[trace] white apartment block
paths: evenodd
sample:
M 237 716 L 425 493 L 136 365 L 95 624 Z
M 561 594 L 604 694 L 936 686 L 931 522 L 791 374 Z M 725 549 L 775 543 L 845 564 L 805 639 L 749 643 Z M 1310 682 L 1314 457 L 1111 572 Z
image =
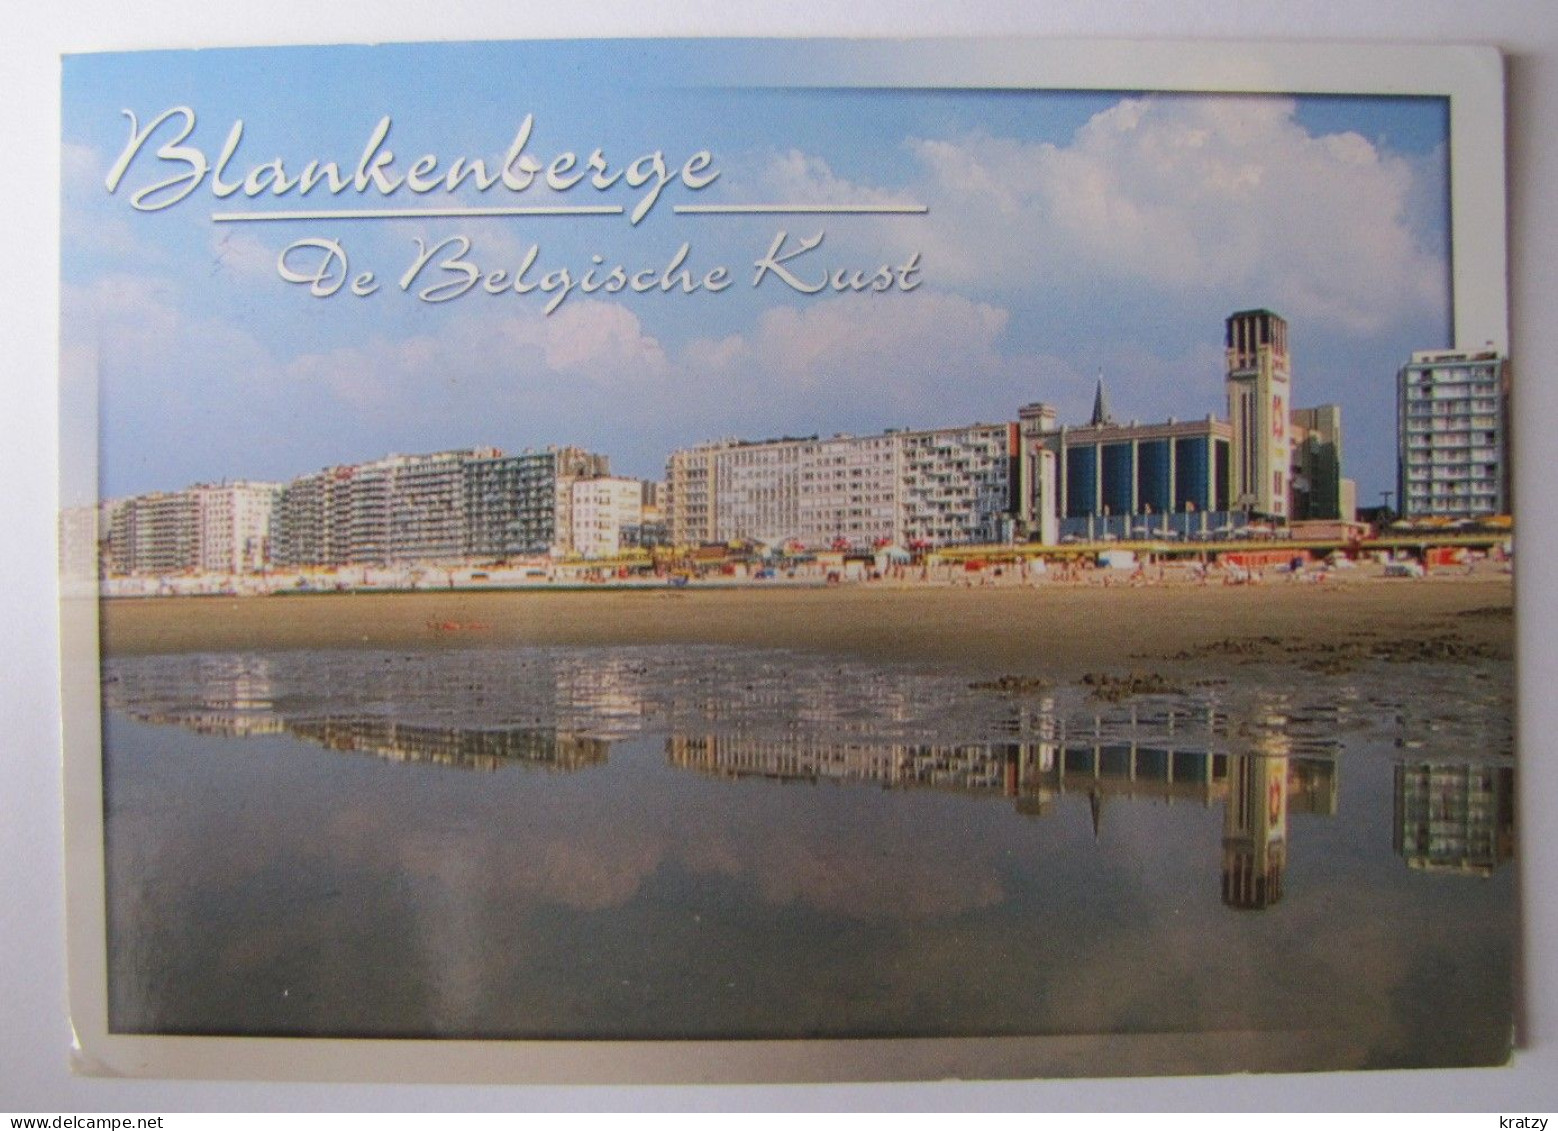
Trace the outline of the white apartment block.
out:
M 894 540 L 905 546 L 1003 541 L 1012 509 L 1012 462 L 1020 452 L 1016 424 L 982 425 L 899 434 L 902 446 L 900 529 Z
M 272 517 L 276 499 L 281 489 L 280 484 L 240 481 L 215 485 L 198 485 L 189 490 L 195 496 L 197 516 L 197 569 L 204 573 L 243 574 L 263 571 L 269 566 Z
M 716 453 L 710 461 L 708 481 L 712 489 L 705 502 L 706 513 L 694 513 L 683 521 L 688 528 L 699 526 L 701 518 L 709 522 L 709 535 L 699 541 L 727 541 L 738 538 L 776 544 L 801 535 L 802 475 L 811 475 L 811 453 L 816 441 L 787 439 L 731 447 Z
M 271 521 L 279 484 L 242 481 L 215 485 L 201 484 L 176 492 L 154 492 L 106 503 L 98 510 L 107 544 L 103 565 L 110 576 L 159 575 L 199 572 L 241 574 L 265 570 L 270 560 Z
M 682 544 L 742 540 L 776 544 L 793 542 L 814 550 L 846 545 L 859 549 L 886 544 L 931 546 L 998 540 L 1004 536 L 1010 511 L 1012 455 L 1016 450 L 1015 425 L 979 425 L 920 431 L 896 431 L 866 436 L 788 438 L 750 443 L 726 441 L 673 453 L 668 463 L 668 516 L 672 541 Z
M 858 547 L 900 542 L 898 484 L 902 463 L 902 432 L 862 437 L 839 436 L 809 444 L 800 481 L 799 523 L 793 536 L 808 548 L 827 548 L 837 543 Z
M 1398 497 L 1402 516 L 1412 518 L 1431 516 L 1466 518 L 1509 513 L 1512 507 L 1508 450 L 1508 362 L 1493 350 L 1416 351 L 1398 373 Z
M 622 551 L 624 527 L 639 527 L 643 520 L 643 489 L 640 480 L 617 477 L 598 477 L 574 480 L 571 485 L 571 516 L 572 550 L 588 558 L 614 557 Z

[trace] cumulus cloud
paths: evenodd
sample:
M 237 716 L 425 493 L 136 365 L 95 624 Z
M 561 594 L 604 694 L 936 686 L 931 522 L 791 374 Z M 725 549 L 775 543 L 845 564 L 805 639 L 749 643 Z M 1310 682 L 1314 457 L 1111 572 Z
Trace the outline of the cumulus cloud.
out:
M 984 275 L 1091 278 L 1153 287 L 1163 292 L 1234 290 L 1277 306 L 1292 318 L 1324 321 L 1354 333 L 1368 333 L 1403 315 L 1444 308 L 1448 266 L 1441 255 L 1423 247 L 1414 209 L 1421 206 L 1421 170 L 1353 133 L 1313 136 L 1297 121 L 1291 99 L 1223 96 L 1127 99 L 1092 117 L 1065 146 L 977 134 L 955 139 L 918 139 L 909 144 L 925 173 L 932 222 L 926 226 L 926 260 L 946 277 L 968 282 Z
M 388 289 L 369 305 L 284 307 L 294 290 L 254 307 L 255 296 L 274 295 L 276 250 L 267 232 L 213 231 L 198 246 L 210 261 L 174 283 L 143 269 L 103 275 L 87 287 L 67 288 L 66 327 L 74 342 L 104 347 L 111 407 L 165 397 L 189 402 L 187 419 L 156 403 L 164 437 L 181 420 L 200 434 L 231 424 L 223 465 L 238 463 L 261 426 L 285 433 L 264 441 L 268 476 L 378 454 L 481 444 L 581 443 L 611 454 L 617 471 L 653 476 L 671 449 L 722 436 L 871 430 L 1010 419 L 1016 405 L 1038 398 L 1057 403 L 1065 420 L 1082 414 L 1100 365 L 1122 413 L 1144 419 L 1222 410 L 1217 331 L 1227 310 L 1270 304 L 1303 329 L 1303 342 L 1377 343 L 1392 358 L 1448 308 L 1445 253 L 1437 244 L 1443 202 L 1442 157 L 1400 158 L 1355 134 L 1310 135 L 1286 98 L 1212 97 L 1127 98 L 1093 117 L 1062 145 L 980 134 L 908 140 L 905 183 L 884 189 L 841 177 L 824 159 L 798 150 L 761 152 L 729 174 L 742 199 L 830 203 L 926 203 L 929 215 L 829 223 L 815 266 L 864 265 L 921 249 L 925 282 L 908 293 L 799 296 L 771 277 L 754 293 L 744 278 L 725 295 L 669 299 L 575 293 L 550 316 L 534 300 L 479 295 L 431 308 Z M 514 226 L 477 224 L 483 263 L 518 264 L 530 244 Z M 161 487 L 212 473 L 173 471 L 194 449 L 140 442 L 139 463 L 169 462 Z M 68 167 L 90 168 L 90 153 L 69 153 Z M 689 316 L 690 303 L 706 303 L 707 322 Z M 112 449 L 104 468 L 117 479 Z
M 61 229 L 62 246 L 65 251 L 104 256 L 123 261 L 165 261 L 166 253 L 138 236 L 128 217 L 116 211 L 101 207 L 108 198 L 104 188 L 104 178 L 108 162 L 99 151 L 89 145 L 67 142 L 61 146 L 61 185 L 64 208 Z
M 769 155 L 754 176 L 777 201 L 800 204 L 841 204 L 862 205 L 913 204 L 912 194 L 859 183 L 838 176 L 824 159 L 794 148 Z M 734 191 L 738 193 L 747 191 L 737 180 Z
M 359 344 L 300 354 L 285 367 L 290 380 L 321 385 L 368 419 L 390 421 L 409 416 L 474 428 L 508 411 L 545 412 L 559 398 L 629 390 L 667 372 L 668 362 L 660 344 L 644 331 L 637 316 L 620 304 L 582 299 L 549 317 L 530 307 L 462 312 L 428 333 L 399 337 L 377 335 Z
M 276 280 L 278 260 L 283 244 L 272 246 L 250 232 L 230 226 L 215 225 L 210 242 L 212 261 L 211 274 L 227 274 L 247 285 L 271 285 Z
M 739 332 L 667 346 L 649 331 L 628 301 L 579 299 L 547 317 L 534 305 L 463 306 L 399 334 L 377 331 L 335 347 L 273 352 L 234 320 L 194 316 L 174 284 L 150 276 L 114 275 L 66 292 L 66 321 L 74 344 L 110 343 L 103 393 L 137 462 L 186 463 L 220 423 L 225 463 L 251 462 L 222 473 L 272 476 L 380 454 L 492 443 L 507 447 L 576 442 L 610 453 L 618 471 L 655 476 L 671 449 L 728 434 L 806 433 L 1007 419 L 1014 406 L 1050 387 L 1081 403 L 1084 380 L 1060 358 L 1014 352 L 1003 342 L 1011 315 L 1003 306 L 927 289 L 893 295 L 843 295 L 766 308 Z M 218 472 L 170 468 L 156 485 L 171 488 Z M 150 445 L 142 433 L 150 422 L 173 443 Z M 266 468 L 249 449 L 264 440 Z M 109 450 L 110 481 L 120 473 Z
M 63 284 L 61 292 L 61 316 L 66 335 L 62 350 L 92 349 L 112 382 L 115 374 L 134 383 L 143 395 L 151 389 L 161 396 L 198 400 L 210 385 L 235 380 L 266 380 L 277 370 L 269 350 L 251 333 L 223 318 L 193 314 L 178 285 L 159 276 L 128 272 L 103 273 L 88 284 Z
M 547 366 L 561 373 L 579 372 L 590 369 L 607 370 L 628 381 L 663 373 L 668 361 L 659 342 L 645 333 L 637 316 L 623 306 L 612 303 L 586 300 L 561 310 L 545 322 L 542 345 Z

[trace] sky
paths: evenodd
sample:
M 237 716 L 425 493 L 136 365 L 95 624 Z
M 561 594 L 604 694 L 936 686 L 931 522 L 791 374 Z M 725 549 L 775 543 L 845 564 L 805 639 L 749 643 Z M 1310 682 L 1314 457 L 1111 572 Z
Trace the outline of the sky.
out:
M 658 479 L 671 449 L 720 438 L 851 433 L 1008 420 L 1028 401 L 1052 402 L 1065 422 L 1085 422 L 1100 371 L 1119 419 L 1224 416 L 1222 321 L 1235 310 L 1266 306 L 1289 320 L 1296 405 L 1342 405 L 1345 467 L 1366 506 L 1395 485 L 1395 374 L 1410 352 L 1452 343 L 1446 102 L 1425 98 L 872 88 L 773 82 L 778 45 L 625 41 L 202 51 L 68 57 L 65 64 L 62 179 L 62 387 L 98 389 L 100 492 L 105 498 L 229 479 L 276 480 L 385 455 L 490 445 L 513 451 L 570 443 L 608 454 L 617 473 Z M 526 153 L 543 165 L 570 152 L 582 171 L 597 148 L 613 184 L 456 191 L 215 194 L 212 173 L 164 208 L 135 208 L 136 195 L 188 168 L 157 150 L 181 143 L 214 165 L 241 121 L 227 182 L 278 159 L 290 178 L 312 161 L 336 161 L 349 176 L 385 116 L 395 177 L 431 154 L 440 177 L 458 157 L 500 166 L 527 117 Z M 487 293 L 482 284 L 436 303 L 418 295 L 465 277 L 466 267 L 513 276 L 535 249 L 529 281 L 553 272 L 661 271 L 683 246 L 695 280 L 723 267 L 723 289 L 693 293 Z M 804 293 L 755 267 L 784 232 L 781 255 L 823 238 L 783 265 L 806 287 L 842 270 L 891 279 L 884 291 Z M 620 206 L 614 214 L 349 219 L 343 209 Z M 677 204 L 911 207 L 911 213 L 687 214 Z M 331 240 L 350 264 L 329 296 L 281 276 L 316 271 Z M 285 210 L 327 214 L 288 222 L 217 219 Z M 667 183 L 627 184 L 662 153 Z M 350 280 L 372 271 L 372 294 L 353 295 Z M 140 195 L 142 205 L 169 202 L 178 187 Z M 401 286 L 427 248 L 439 250 Z

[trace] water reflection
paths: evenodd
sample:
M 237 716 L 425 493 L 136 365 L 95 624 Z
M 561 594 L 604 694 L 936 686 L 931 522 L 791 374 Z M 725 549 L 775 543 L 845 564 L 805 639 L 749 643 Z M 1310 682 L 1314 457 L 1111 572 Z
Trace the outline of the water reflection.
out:
M 1437 761 L 1399 764 L 1394 769 L 1395 793 L 1394 851 L 1412 868 L 1437 873 L 1486 876 L 1513 857 L 1515 834 L 1514 768 L 1486 763 Z
M 1429 668 L 1306 681 L 1255 678 L 1108 703 L 1081 686 L 971 686 L 966 676 L 792 654 L 709 649 L 560 648 L 505 651 L 170 656 L 115 659 L 104 670 L 111 1014 L 114 1031 L 544 1037 L 753 1037 L 1141 1032 L 1323 1032 L 1332 1043 L 1314 1066 L 1495 1060 L 1506 1043 L 1513 817 L 1506 692 L 1492 686 L 1454 700 L 1443 692 L 1465 673 Z M 1439 879 L 1446 872 L 1490 874 L 1486 884 Z
M 867 783 L 894 790 L 923 789 L 1008 799 L 1017 813 L 1040 818 L 1071 799 L 1085 801 L 1096 840 L 1111 805 L 1138 801 L 1223 807 L 1221 894 L 1226 907 L 1260 911 L 1282 900 L 1289 845 L 1288 813 L 1335 816 L 1339 793 L 1338 757 L 1347 735 L 1383 725 L 1399 748 L 1424 745 L 1405 738 L 1419 721 L 1435 734 L 1456 720 L 1343 687 L 1322 702 L 1298 702 L 1289 688 L 1260 688 L 1241 699 L 1220 688 L 1099 705 L 1071 687 L 1015 696 L 935 674 L 768 654 L 734 656 L 722 649 L 537 649 L 499 657 L 486 653 L 148 657 L 113 662 L 104 677 L 106 703 L 140 721 L 225 737 L 286 735 L 325 749 L 488 772 L 518 765 L 572 773 L 607 763 L 614 742 L 661 731 L 668 766 L 705 775 L 778 782 Z M 1421 761 L 1395 767 L 1394 842 L 1396 854 L 1423 871 L 1487 874 L 1513 856 L 1513 768 L 1489 762 Z M 918 733 L 933 741 L 883 740 Z

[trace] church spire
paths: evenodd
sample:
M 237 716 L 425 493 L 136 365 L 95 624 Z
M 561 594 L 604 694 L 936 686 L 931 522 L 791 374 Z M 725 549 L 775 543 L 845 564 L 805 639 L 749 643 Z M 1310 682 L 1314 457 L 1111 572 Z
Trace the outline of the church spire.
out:
M 1098 374 L 1093 410 L 1090 422 L 1091 426 L 1112 425 L 1114 421 L 1103 379 L 1101 367 Z

